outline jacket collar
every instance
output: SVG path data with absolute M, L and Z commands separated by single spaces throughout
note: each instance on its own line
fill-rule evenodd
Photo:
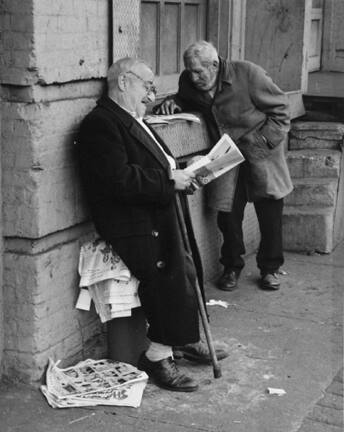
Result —
M 219 62 L 218 83 L 217 88 L 220 93 L 222 91 L 223 83 L 229 84 L 230 85 L 232 84 L 233 76 L 233 68 L 230 62 L 227 61 L 221 57 L 219 57 Z
M 134 118 L 131 114 L 122 108 L 108 96 L 104 96 L 98 100 L 97 104 L 105 109 L 109 111 L 121 121 L 128 130 L 146 149 L 150 151 L 153 155 L 160 163 L 164 168 L 169 169 L 170 167 L 169 163 L 161 150 L 156 144 L 149 134 L 144 130 Z M 164 149 L 168 154 L 172 156 L 170 151 L 157 134 L 148 126 L 159 143 Z

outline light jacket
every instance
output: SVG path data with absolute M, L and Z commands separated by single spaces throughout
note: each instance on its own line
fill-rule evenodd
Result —
M 268 198 L 279 199 L 291 192 L 293 188 L 286 159 L 287 136 L 290 125 L 290 120 L 287 97 L 271 79 L 262 68 L 248 61 L 237 61 L 229 62 L 219 57 L 220 65 L 216 92 L 213 99 L 208 93 L 198 90 L 193 84 L 187 70 L 183 71 L 180 77 L 178 94 L 173 98 L 184 110 L 201 112 L 206 120 L 209 134 L 214 145 L 224 132 L 229 134 L 236 143 L 246 159 L 248 167 L 247 189 L 248 201 L 255 201 L 261 198 Z M 228 173 L 213 182 L 208 187 L 209 205 L 217 210 L 230 211 L 232 206 L 237 176 L 239 168 L 235 168 Z

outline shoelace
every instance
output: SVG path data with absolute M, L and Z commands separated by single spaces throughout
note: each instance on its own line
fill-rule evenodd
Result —
M 175 383 L 182 382 L 184 381 L 186 377 L 185 375 L 180 373 L 178 369 L 174 360 L 170 359 L 168 363 L 168 379 Z

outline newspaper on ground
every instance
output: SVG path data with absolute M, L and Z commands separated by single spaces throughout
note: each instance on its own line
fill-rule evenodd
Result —
M 212 306 L 220 306 L 226 308 L 228 308 L 229 304 L 227 301 L 211 299 L 205 303 L 207 304 L 205 305 Z
M 185 169 L 186 172 L 193 173 L 197 176 L 193 184 L 196 189 L 205 185 L 224 174 L 244 161 L 244 157 L 234 142 L 228 134 L 224 134 L 207 155 L 200 158 Z
M 82 310 L 90 310 L 91 300 L 93 300 L 96 310 L 102 323 L 106 322 L 114 318 L 131 316 L 132 309 L 141 305 L 138 295 L 138 288 L 139 282 L 134 276 L 119 256 L 113 251 L 112 246 L 100 239 L 84 243 L 81 247 L 80 252 L 78 271 L 80 275 L 80 292 L 75 308 Z
M 179 120 L 183 120 L 193 122 L 200 124 L 201 122 L 200 118 L 194 114 L 190 113 L 174 113 L 176 114 L 164 115 L 148 115 L 144 117 L 144 121 L 148 123 L 149 124 L 167 124 L 171 122 Z
M 282 396 L 286 394 L 286 392 L 285 390 L 280 388 L 276 388 L 268 387 L 266 391 L 267 391 L 268 394 L 273 395 Z
M 108 405 L 139 407 L 141 403 L 143 392 L 147 383 L 148 377 L 146 373 L 141 371 L 129 364 L 106 359 L 96 360 L 88 359 L 78 363 L 74 366 L 63 369 L 58 367 L 59 361 L 55 362 L 50 358 L 46 374 L 46 385 L 41 385 L 41 390 L 50 405 L 54 408 L 78 407 L 85 406 Z

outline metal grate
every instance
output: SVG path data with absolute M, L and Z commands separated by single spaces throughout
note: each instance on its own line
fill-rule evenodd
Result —
M 113 60 L 115 61 L 120 58 L 128 56 L 134 57 L 138 55 L 139 51 L 140 23 L 140 0 L 113 0 L 113 46 Z

